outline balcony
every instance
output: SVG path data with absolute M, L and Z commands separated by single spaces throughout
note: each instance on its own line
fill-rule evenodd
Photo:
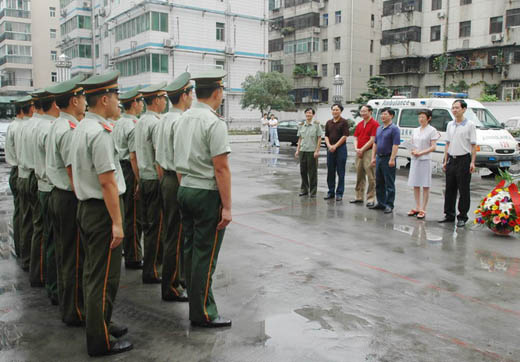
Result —
M 9 55 L 0 57 L 0 66 L 1 66 L 8 63 L 21 64 L 32 65 L 32 56 Z
M 0 83 L 0 87 L 24 87 L 29 88 L 33 87 L 33 80 L 24 78 L 11 79 L 3 77 Z
M 4 16 L 20 18 L 29 19 L 31 18 L 31 12 L 26 10 L 10 9 L 4 9 L 0 11 L 0 19 L 4 17 Z
M 31 41 L 32 38 L 30 33 L 23 33 L 9 32 L 5 32 L 0 35 L 0 42 L 3 42 L 4 40 L 8 40 L 27 41 Z

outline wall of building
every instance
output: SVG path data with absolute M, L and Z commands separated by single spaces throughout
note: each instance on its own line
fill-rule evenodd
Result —
M 55 62 L 51 57 L 51 51 L 55 51 L 58 55 L 58 44 L 60 37 L 60 16 L 59 11 L 60 5 L 58 0 L 37 1 L 32 1 L 32 27 L 33 59 L 34 63 L 33 72 L 33 80 L 35 88 L 42 88 L 47 87 L 52 84 L 52 73 L 57 76 Z M 55 38 L 51 38 L 50 28 L 56 30 L 56 34 Z M 51 7 L 55 9 L 52 17 L 50 10 Z

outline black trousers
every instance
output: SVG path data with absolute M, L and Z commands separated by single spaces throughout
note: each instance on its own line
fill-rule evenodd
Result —
M 448 158 L 446 170 L 446 187 L 444 207 L 444 212 L 447 218 L 455 218 L 455 208 L 457 201 L 457 192 L 459 196 L 457 220 L 468 221 L 468 213 L 470 206 L 470 191 L 471 173 L 470 171 L 471 155 L 467 153 L 467 155 Z

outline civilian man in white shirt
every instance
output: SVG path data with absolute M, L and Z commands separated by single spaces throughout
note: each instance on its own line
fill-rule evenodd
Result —
M 470 206 L 470 187 L 471 175 L 475 169 L 476 147 L 476 126 L 465 118 L 464 114 L 467 108 L 467 103 L 463 100 L 455 100 L 452 106 L 452 112 L 456 119 L 450 122 L 447 127 L 447 138 L 444 157 L 443 169 L 446 173 L 446 186 L 444 208 L 445 217 L 439 223 L 455 222 L 455 207 L 457 200 L 457 191 L 459 195 L 457 222 L 457 227 L 464 227 L 468 219 L 468 213 Z

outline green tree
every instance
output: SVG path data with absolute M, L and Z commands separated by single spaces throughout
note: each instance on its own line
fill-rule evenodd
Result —
M 253 76 L 248 76 L 242 84 L 245 93 L 241 101 L 241 107 L 244 109 L 248 108 L 252 110 L 255 109 L 259 110 L 262 114 L 269 113 L 273 110 L 280 111 L 293 110 L 295 106 L 289 93 L 292 89 L 292 85 L 288 78 L 278 72 L 258 72 Z
M 369 100 L 374 99 L 388 98 L 392 93 L 390 89 L 386 87 L 385 82 L 385 77 L 381 76 L 374 76 L 369 79 L 367 83 L 368 91 L 363 93 L 362 92 L 360 97 L 356 99 L 356 103 L 363 104 L 367 103 Z

